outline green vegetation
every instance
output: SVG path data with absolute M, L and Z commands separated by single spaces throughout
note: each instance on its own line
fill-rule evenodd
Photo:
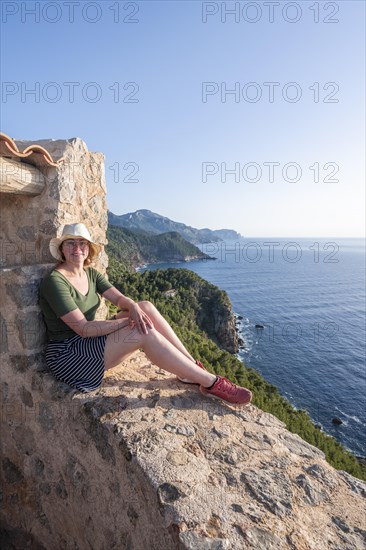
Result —
M 228 304 L 228 298 L 225 292 L 205 281 L 195 274 L 185 269 L 174 269 L 147 271 L 142 274 L 127 272 L 125 264 L 110 256 L 110 266 L 108 270 L 109 279 L 121 292 L 137 301 L 150 299 L 171 324 L 176 332 L 194 357 L 202 361 L 208 370 L 227 377 L 234 382 L 253 391 L 253 403 L 261 409 L 274 415 L 286 424 L 288 430 L 301 436 L 304 440 L 320 449 L 324 452 L 329 463 L 338 469 L 342 469 L 361 479 L 366 480 L 366 466 L 360 463 L 357 459 L 332 437 L 325 435 L 314 425 L 306 411 L 294 409 L 288 401 L 281 396 L 277 388 L 264 380 L 254 369 L 248 368 L 234 356 L 218 347 L 209 336 L 212 330 L 207 321 L 211 315 L 202 315 L 202 310 L 206 308 L 208 300 L 212 308 L 213 296 L 222 304 Z M 164 291 L 175 289 L 174 296 L 165 295 Z
M 146 263 L 166 262 L 177 261 L 183 261 L 187 258 L 209 259 L 209 256 L 203 253 L 195 246 L 184 239 L 181 235 L 176 232 L 172 232 L 156 235 L 143 231 L 133 231 L 120 227 L 109 225 L 107 234 L 108 242 L 106 249 L 107 254 L 111 257 L 123 263 L 125 269 L 131 272 L 134 271 L 134 267 Z

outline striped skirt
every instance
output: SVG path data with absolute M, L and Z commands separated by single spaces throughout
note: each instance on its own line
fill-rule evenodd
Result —
M 96 337 L 83 338 L 78 335 L 63 341 L 52 341 L 48 343 L 46 351 L 46 363 L 53 375 L 59 380 L 82 392 L 89 392 L 98 388 L 101 384 L 103 379 L 105 367 L 104 362 L 104 351 L 107 335 Z

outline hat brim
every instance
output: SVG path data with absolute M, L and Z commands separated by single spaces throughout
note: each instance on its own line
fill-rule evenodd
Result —
M 99 253 L 100 251 L 100 245 L 82 237 L 69 234 L 67 234 L 60 237 L 52 238 L 49 244 L 49 249 L 51 254 L 55 259 L 59 261 L 63 261 L 63 259 L 60 251 L 59 248 L 63 241 L 64 241 L 68 239 L 73 239 L 78 238 L 86 240 L 94 246 Z

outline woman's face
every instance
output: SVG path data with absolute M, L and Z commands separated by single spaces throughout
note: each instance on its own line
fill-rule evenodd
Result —
M 66 239 L 62 244 L 62 251 L 66 261 L 74 263 L 83 263 L 87 258 L 89 254 L 89 242 L 85 239 L 76 237 L 71 239 Z

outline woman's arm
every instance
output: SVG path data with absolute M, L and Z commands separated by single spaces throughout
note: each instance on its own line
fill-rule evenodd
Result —
M 112 333 L 121 328 L 131 325 L 129 318 L 123 318 L 114 320 L 96 321 L 88 321 L 79 308 L 78 308 L 60 317 L 62 321 L 70 327 L 77 334 L 82 337 L 96 337 Z
M 125 296 L 119 291 L 114 287 L 112 287 L 105 291 L 102 296 L 116 306 L 121 309 L 130 311 L 133 306 L 137 305 L 133 300 Z
M 113 320 L 97 321 L 88 321 L 78 307 L 70 312 L 60 317 L 62 321 L 66 324 L 76 333 L 82 337 L 96 337 L 112 333 L 119 329 L 130 325 L 131 327 L 136 326 L 139 332 L 146 333 L 148 332 L 147 328 L 153 328 L 153 324 L 149 317 L 142 311 L 138 304 L 131 299 L 126 297 L 113 286 L 101 295 L 119 308 L 128 310 L 128 317 Z
M 112 287 L 104 292 L 102 296 L 121 309 L 128 310 L 130 324 L 136 326 L 139 332 L 147 334 L 149 328 L 153 328 L 153 324 L 151 320 L 146 313 L 144 313 L 137 303 L 123 295 L 123 294 L 114 287 Z

